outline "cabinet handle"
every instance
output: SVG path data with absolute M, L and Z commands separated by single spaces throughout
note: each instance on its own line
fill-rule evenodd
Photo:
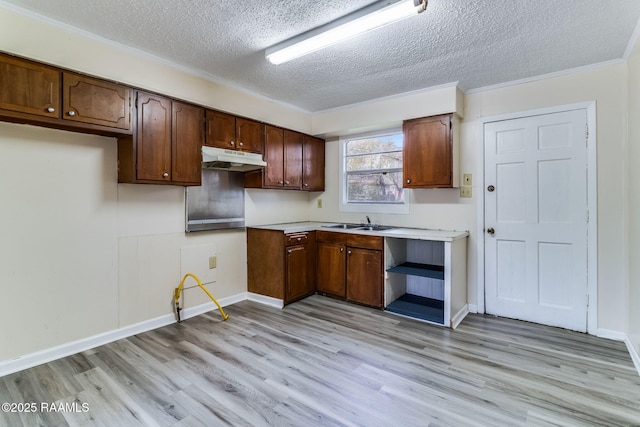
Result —
M 343 252 L 344 250 L 344 248 L 340 248 L 340 252 Z
M 49 107 L 45 110 L 50 113 L 51 113 L 55 112 L 55 108 L 51 107 Z
M 292 254 L 292 250 L 290 248 L 287 252 L 290 254 L 291 252 Z
M 308 183 L 304 183 L 303 185 L 304 187 L 308 187 Z
M 349 254 L 347 255 L 351 255 L 352 253 L 352 252 L 350 249 L 347 253 Z
M 163 178 L 164 176 L 165 178 L 169 176 L 170 175 L 166 172 L 164 172 L 163 174 Z
M 71 116 L 75 116 L 76 112 L 75 114 L 75 111 L 72 110 L 68 112 L 68 115 Z
M 239 142 L 239 146 L 243 146 L 243 142 Z
M 411 181 L 412 180 L 408 179 L 406 181 L 407 184 L 411 183 Z
M 235 142 L 234 141 L 230 141 L 230 145 L 233 145 L 231 146 L 235 145 Z
M 283 183 L 283 181 L 281 180 L 277 182 L 282 185 Z
M 290 182 L 285 180 L 284 182 L 287 186 L 288 184 L 289 186 Z
M 300 241 L 303 239 L 300 237 L 298 237 L 297 240 Z

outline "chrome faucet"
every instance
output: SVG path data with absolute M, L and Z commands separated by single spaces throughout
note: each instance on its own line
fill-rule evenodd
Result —
M 368 226 L 369 225 L 371 225 L 371 221 L 369 217 L 370 216 L 366 216 Z

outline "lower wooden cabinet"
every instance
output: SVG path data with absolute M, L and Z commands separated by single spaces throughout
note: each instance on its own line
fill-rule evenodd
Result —
M 315 232 L 305 232 L 285 234 L 281 231 L 251 228 L 247 228 L 248 291 L 254 293 L 282 300 L 284 304 L 287 304 L 315 293 L 316 289 L 315 283 L 316 267 L 315 257 L 316 249 Z
M 317 291 L 325 295 L 344 299 L 348 301 L 378 308 L 383 308 L 383 237 L 363 235 L 321 231 L 316 231 L 317 245 Z

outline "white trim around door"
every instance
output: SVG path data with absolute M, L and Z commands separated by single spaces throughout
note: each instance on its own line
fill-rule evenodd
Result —
M 587 208 L 588 222 L 587 285 L 588 289 L 587 332 L 595 336 L 598 330 L 597 317 L 598 310 L 597 287 L 597 162 L 596 139 L 596 101 L 572 104 L 487 117 L 480 119 L 480 124 L 477 130 L 479 139 L 484 142 L 478 146 L 477 156 L 478 160 L 477 174 L 483 190 L 485 185 L 484 166 L 485 145 L 484 136 L 485 124 L 493 122 L 546 114 L 582 109 L 586 110 L 588 131 L 587 136 Z M 478 273 L 477 306 L 477 313 L 485 313 L 485 252 L 484 243 L 478 245 L 477 269 Z M 484 190 L 477 206 L 477 229 L 479 242 L 484 242 L 484 228 L 485 220 L 484 215 L 485 209 Z

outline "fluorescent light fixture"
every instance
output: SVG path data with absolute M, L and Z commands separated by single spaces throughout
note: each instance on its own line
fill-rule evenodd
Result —
M 266 50 L 266 59 L 277 65 L 319 50 L 357 35 L 418 14 L 425 10 L 427 6 L 427 0 L 388 0 L 378 2 L 330 23 L 285 41 Z

